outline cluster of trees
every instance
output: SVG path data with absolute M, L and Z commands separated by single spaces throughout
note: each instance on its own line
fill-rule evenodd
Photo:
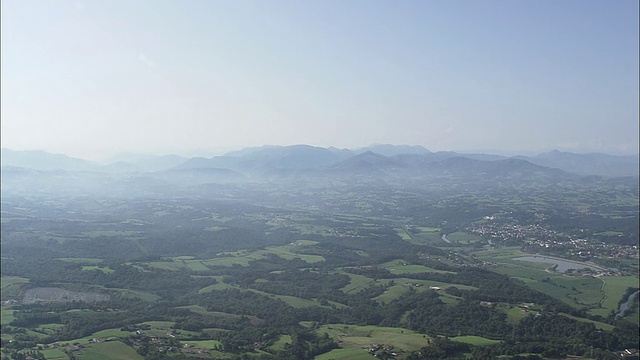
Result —
M 406 357 L 407 360 L 417 360 L 440 359 L 463 359 L 467 358 L 462 353 L 470 352 L 473 347 L 471 345 L 459 342 L 453 341 L 446 337 L 435 337 L 430 343 L 428 347 L 424 347 L 417 351 L 413 352 Z

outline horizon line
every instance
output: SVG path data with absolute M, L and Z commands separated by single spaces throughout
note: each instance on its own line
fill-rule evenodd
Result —
M 401 147 L 405 146 L 414 147 L 420 147 L 432 153 L 451 152 L 457 153 L 461 155 L 488 155 L 503 156 L 507 158 L 521 156 L 536 156 L 553 152 L 567 153 L 579 155 L 600 154 L 612 156 L 631 157 L 631 156 L 640 157 L 640 153 L 621 153 L 607 152 L 595 150 L 568 150 L 560 148 L 555 148 L 545 151 L 526 150 L 514 151 L 508 151 L 497 149 L 489 150 L 485 149 L 469 150 L 441 150 L 433 151 L 422 145 L 378 143 L 371 144 L 363 147 L 342 148 L 334 146 L 318 146 L 299 143 L 292 145 L 277 145 L 267 144 L 255 146 L 235 147 L 229 147 L 228 150 L 214 154 L 214 150 L 199 149 L 168 152 L 145 152 L 123 151 L 115 153 L 99 159 L 94 159 L 73 155 L 63 152 L 58 152 L 42 149 L 18 149 L 6 147 L 1 147 L 0 152 L 6 150 L 16 152 L 42 152 L 51 155 L 57 155 L 90 162 L 106 164 L 118 162 L 120 160 L 114 160 L 115 157 L 124 155 L 161 157 L 170 156 L 177 156 L 189 159 L 192 158 L 211 158 L 221 156 L 225 156 L 231 153 L 242 151 L 248 149 L 257 149 L 265 147 L 284 148 L 298 146 L 307 146 L 315 148 L 355 151 L 361 150 L 375 146 L 386 146 Z

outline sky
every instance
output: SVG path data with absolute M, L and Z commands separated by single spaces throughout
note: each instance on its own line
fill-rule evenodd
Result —
M 487 151 L 496 153 L 529 154 L 557 150 L 637 155 L 639 126 L 638 0 L 541 0 L 537 1 L 431 0 L 348 0 L 344 1 L 226 0 L 47 1 L 5 0 L 1 1 L 1 147 L 17 150 L 44 150 L 97 161 L 122 152 L 165 154 L 209 155 L 250 146 L 306 144 L 325 147 L 356 148 L 376 143 L 421 145 L 432 151 Z

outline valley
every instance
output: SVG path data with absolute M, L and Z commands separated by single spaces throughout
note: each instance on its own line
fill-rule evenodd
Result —
M 571 175 L 531 177 L 518 166 L 501 170 L 511 177 L 468 177 L 462 173 L 423 178 L 380 177 L 375 171 L 353 177 L 319 178 L 283 174 L 269 181 L 188 183 L 175 186 L 145 187 L 145 192 L 136 192 L 145 173 L 130 176 L 131 184 L 105 188 L 95 194 L 84 190 L 30 192 L 16 184 L 2 195 L 2 358 L 91 359 L 166 359 L 199 358 L 232 359 L 342 359 L 512 358 L 547 359 L 568 356 L 607 359 L 619 358 L 621 352 L 638 347 L 638 207 L 637 178 L 575 177 Z M 574 264 L 572 269 L 535 261 L 536 257 Z

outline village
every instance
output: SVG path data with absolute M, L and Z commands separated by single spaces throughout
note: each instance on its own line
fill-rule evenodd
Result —
M 623 273 L 611 265 L 612 261 L 619 260 L 637 262 L 639 258 L 639 250 L 637 245 L 627 245 L 600 241 L 586 234 L 582 237 L 561 233 L 539 224 L 522 225 L 499 219 L 494 216 L 486 216 L 484 223 L 471 225 L 466 230 L 472 233 L 491 239 L 491 246 L 520 246 L 524 252 L 556 256 L 569 260 L 592 263 L 603 271 L 594 272 L 600 275 L 622 275 Z M 573 274 L 594 273 L 588 269 L 576 270 Z

